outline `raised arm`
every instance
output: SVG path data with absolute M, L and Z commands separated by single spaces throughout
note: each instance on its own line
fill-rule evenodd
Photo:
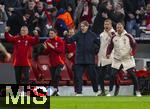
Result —
M 12 42 L 12 43 L 16 42 L 16 37 L 9 34 L 10 27 L 6 27 L 5 30 L 5 38 L 8 42 Z

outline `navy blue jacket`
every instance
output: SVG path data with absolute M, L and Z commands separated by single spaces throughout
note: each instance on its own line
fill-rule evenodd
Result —
M 95 56 L 99 49 L 99 42 L 100 42 L 98 38 L 94 32 L 93 34 L 93 32 L 89 30 L 85 33 L 83 33 L 80 31 L 70 38 L 67 39 L 68 44 L 69 43 L 73 43 L 72 42 L 76 41 L 76 51 L 75 64 L 95 64 Z

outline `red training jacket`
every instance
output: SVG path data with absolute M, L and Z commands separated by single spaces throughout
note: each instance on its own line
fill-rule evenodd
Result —
M 39 38 L 38 36 L 34 36 L 34 37 L 28 35 L 24 36 L 18 36 L 20 35 L 16 36 L 12 36 L 7 32 L 5 32 L 5 37 L 7 41 L 12 43 L 14 44 L 13 55 L 13 65 L 16 66 L 31 66 L 32 52 L 32 46 L 38 43 L 39 42 Z
M 75 63 L 75 57 L 76 47 L 76 43 L 75 42 L 70 44 L 69 44 L 65 42 L 65 45 L 66 53 L 73 53 L 74 55 L 69 59 L 74 65 Z
M 64 64 L 65 60 L 65 49 L 64 42 L 60 37 L 56 36 L 55 38 L 51 39 L 50 38 L 43 43 L 45 43 L 47 47 L 46 51 L 47 51 L 49 55 L 49 59 L 52 67 L 56 67 L 61 64 L 65 65 Z M 53 49 L 47 44 L 50 43 L 56 48 Z

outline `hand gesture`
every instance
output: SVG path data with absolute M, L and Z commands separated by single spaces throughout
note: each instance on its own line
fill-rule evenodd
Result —
M 33 33 L 36 37 L 37 36 L 39 35 L 37 30 L 34 30 Z
M 6 26 L 5 28 L 5 32 L 9 32 L 10 31 L 10 27 Z
M 68 33 L 69 32 L 65 31 L 63 33 L 64 36 L 68 35 Z
M 73 57 L 73 53 L 69 53 L 68 56 L 69 59 Z

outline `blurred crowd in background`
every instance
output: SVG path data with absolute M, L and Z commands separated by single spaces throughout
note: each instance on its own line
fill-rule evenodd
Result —
M 44 38 L 48 37 L 48 29 L 55 27 L 57 31 L 59 36 L 62 38 L 64 37 L 63 32 L 69 29 L 70 28 L 75 28 L 77 31 L 81 21 L 87 20 L 89 23 L 91 28 L 90 29 L 98 35 L 103 31 L 103 24 L 105 19 L 111 19 L 113 23 L 114 29 L 118 22 L 122 22 L 125 26 L 126 30 L 130 33 L 135 37 L 140 37 L 140 33 L 142 32 L 146 32 L 150 31 L 150 1 L 148 0 L 0 0 L 0 31 L 1 37 L 3 34 L 5 29 L 4 29 L 6 25 L 10 27 L 11 28 L 10 33 L 13 35 L 17 35 L 19 32 L 21 27 L 25 25 L 29 28 L 29 32 L 32 36 L 34 29 L 38 30 L 40 34 L 40 38 Z

